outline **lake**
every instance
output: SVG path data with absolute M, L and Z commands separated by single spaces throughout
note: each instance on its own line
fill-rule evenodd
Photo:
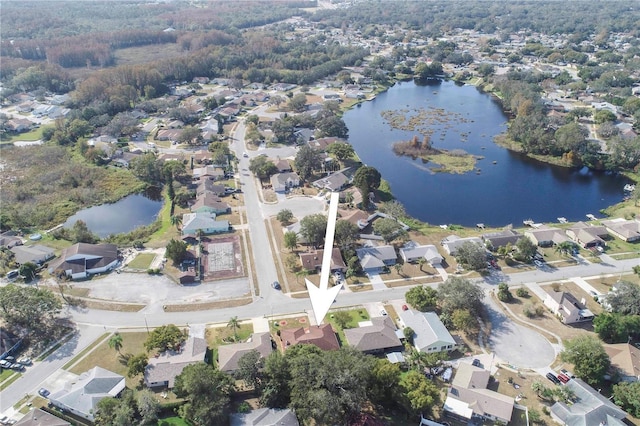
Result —
M 599 211 L 622 200 L 624 185 L 629 182 L 624 176 L 607 174 L 583 169 L 557 167 L 531 159 L 496 145 L 492 138 L 506 130 L 507 119 L 496 100 L 472 86 L 460 86 L 451 81 L 434 81 L 422 86 L 412 82 L 400 82 L 374 99 L 346 112 L 343 118 L 349 130 L 349 141 L 363 162 L 378 169 L 384 179 L 389 182 L 394 197 L 404 205 L 408 214 L 422 221 L 436 225 L 445 224 L 458 224 L 471 227 L 481 222 L 490 226 L 521 225 L 523 220 L 531 219 L 537 222 L 555 222 L 559 216 L 572 221 L 586 220 L 586 213 L 602 216 Z M 450 150 L 459 149 L 484 158 L 477 161 L 473 171 L 462 174 L 438 173 L 433 171 L 435 165 L 395 155 L 392 150 L 392 143 L 417 136 L 421 142 L 423 137 L 417 130 L 395 130 L 380 114 L 384 111 L 399 111 L 406 115 L 426 119 L 415 125 L 430 128 L 432 147 Z
M 63 226 L 70 229 L 76 221 L 81 220 L 85 222 L 89 230 L 100 237 L 104 238 L 112 234 L 127 233 L 141 226 L 145 226 L 154 222 L 164 203 L 159 189 L 151 189 L 139 194 L 132 194 L 112 204 L 105 204 L 88 208 L 80 211 L 68 219 Z

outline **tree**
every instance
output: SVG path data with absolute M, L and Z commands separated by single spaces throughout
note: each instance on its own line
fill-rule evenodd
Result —
M 140 374 L 143 374 L 148 364 L 148 357 L 146 353 L 140 353 L 140 354 L 132 356 L 127 360 L 127 376 L 132 378 Z
M 347 328 L 348 323 L 352 320 L 350 314 L 346 311 L 337 311 L 332 314 L 333 319 L 340 328 L 343 329 Z
M 100 240 L 99 238 L 90 231 L 84 221 L 78 219 L 74 224 L 71 230 L 71 239 L 73 243 L 88 243 L 92 244 Z
M 242 355 L 238 361 L 238 368 L 235 373 L 235 378 L 244 381 L 249 386 L 251 386 L 255 389 L 259 389 L 261 382 L 260 371 L 263 365 L 263 361 L 260 354 L 257 350 L 254 349 Z
M 528 237 L 524 237 L 519 239 L 516 243 L 517 253 L 517 259 L 523 261 L 527 263 L 533 259 L 537 252 L 537 245 L 532 242 Z
M 286 356 L 289 360 L 291 377 L 290 383 L 291 389 L 291 401 L 289 406 L 294 409 L 298 418 L 306 422 L 313 419 L 316 424 L 338 424 L 361 411 L 362 406 L 366 403 L 368 386 L 371 370 L 374 364 L 373 359 L 352 348 L 341 348 L 336 351 L 322 351 L 313 345 L 297 345 L 287 350 Z
M 178 215 L 172 215 L 170 218 L 171 225 L 174 225 L 177 230 L 182 223 L 182 217 Z
M 458 248 L 455 254 L 456 260 L 466 268 L 474 270 L 482 270 L 487 268 L 487 256 L 486 249 L 480 244 L 469 241 L 467 241 Z
M 445 313 L 451 314 L 458 309 L 466 309 L 470 311 L 472 315 L 477 315 L 481 309 L 484 292 L 478 285 L 470 281 L 460 277 L 449 277 L 446 282 L 439 286 L 438 291 L 438 298 L 440 305 Z
M 610 292 L 607 296 L 607 301 L 613 312 L 619 313 L 625 315 L 640 315 L 640 285 L 625 281 L 620 281 L 615 284 L 615 291 Z
M 640 417 L 640 382 L 635 382 L 631 383 L 627 382 L 623 382 L 613 386 L 613 398 L 615 403 L 634 417 Z
M 178 350 L 181 345 L 184 341 L 186 337 L 184 333 L 179 328 L 173 324 L 159 326 L 151 332 L 144 344 L 145 348 L 149 351 L 153 349 L 158 349 L 161 353 L 169 349 L 174 350 Z
M 402 372 L 397 364 L 392 364 L 386 359 L 376 359 L 372 371 L 372 382 L 368 390 L 369 398 L 373 403 L 382 405 L 388 408 L 392 407 L 400 398 L 403 389 L 399 387 L 400 379 Z
M 616 313 L 602 312 L 593 320 L 594 330 L 602 340 L 608 343 L 619 343 L 628 342 L 631 336 L 640 336 L 640 316 L 634 315 L 625 315 Z
M 288 405 L 290 398 L 290 382 L 291 378 L 289 368 L 289 360 L 279 351 L 274 351 L 266 358 L 263 373 L 263 380 L 262 393 L 260 399 L 261 405 L 273 408 L 283 408 Z
M 284 246 L 292 251 L 296 249 L 298 241 L 297 240 L 297 233 L 293 231 L 287 231 L 284 235 Z
M 334 236 L 336 244 L 342 249 L 346 249 L 353 244 L 359 239 L 360 233 L 360 229 L 354 224 L 348 221 L 344 220 L 337 220 L 335 230 L 335 236 Z
M 453 311 L 451 315 L 451 321 L 455 328 L 462 331 L 466 333 L 478 330 L 478 322 L 477 320 L 468 309 L 458 309 Z
M 116 408 L 120 405 L 120 400 L 111 397 L 107 397 L 102 399 L 97 403 L 94 415 L 94 423 L 99 426 L 105 425 L 103 426 L 111 425 L 115 424 L 114 420 Z
M 228 328 L 232 328 L 234 335 L 234 340 L 236 341 L 238 340 L 237 329 L 241 326 L 237 316 L 233 316 L 235 317 L 231 317 L 227 325 Z
M 259 155 L 250 159 L 249 170 L 257 176 L 260 180 L 268 179 L 271 175 L 276 174 L 278 170 L 274 163 L 267 157 L 263 155 Z
M 343 143 L 337 142 L 332 144 L 327 148 L 327 152 L 333 155 L 338 161 L 343 162 L 348 159 L 352 157 L 355 153 L 352 145 L 348 143 Z
M 562 360 L 573 364 L 575 374 L 589 384 L 594 386 L 602 382 L 610 366 L 610 360 L 602 344 L 596 337 L 588 335 L 583 335 L 565 342 L 565 349 L 560 355 Z
M 405 296 L 407 303 L 416 309 L 422 312 L 425 312 L 435 307 L 437 303 L 437 291 L 431 287 L 425 286 L 418 286 L 411 289 L 407 292 Z
M 196 144 L 202 140 L 201 130 L 199 128 L 192 126 L 188 126 L 183 129 L 178 138 L 176 142 L 183 144 Z
M 424 413 L 428 414 L 432 413 L 433 407 L 440 402 L 439 391 L 435 384 L 418 371 L 412 370 L 405 375 L 401 377 L 399 384 L 404 391 L 403 404 L 409 413 L 416 415 Z
M 512 300 L 513 296 L 509 290 L 509 287 L 507 283 L 501 282 L 498 287 L 498 291 L 497 295 L 499 300 L 503 302 L 508 302 Z
M 380 211 L 389 215 L 397 219 L 402 218 L 406 216 L 406 212 L 404 207 L 398 200 L 393 200 L 388 202 L 383 203 L 379 208 Z
M 373 229 L 375 233 L 380 236 L 388 243 L 397 239 L 405 237 L 407 234 L 406 230 L 404 230 L 401 224 L 395 220 L 390 218 L 380 218 L 375 220 L 373 224 Z
M 189 422 L 197 426 L 203 426 L 217 424 L 223 424 L 227 421 L 230 402 L 230 396 L 234 387 L 232 377 L 205 363 L 196 363 L 185 367 L 180 374 L 176 377 L 173 392 L 179 397 L 188 401 L 179 407 L 180 416 Z
M 289 119 L 279 119 L 273 122 L 272 127 L 273 134 L 276 142 L 283 144 L 290 144 L 294 143 L 296 139 L 295 134 L 295 130 L 293 122 Z
M 136 397 L 136 403 L 138 411 L 141 417 L 141 424 L 145 425 L 146 424 L 152 425 L 157 423 L 158 417 L 161 410 L 160 404 L 156 398 L 155 394 L 150 389 L 144 389 L 137 392 Z
M 178 264 L 186 257 L 187 251 L 187 243 L 179 240 L 171 239 L 166 246 L 165 257 L 171 260 L 175 266 Z
M 413 344 L 413 340 L 415 333 L 415 332 L 412 328 L 407 326 L 403 330 L 403 334 L 406 340 L 407 341 L 412 344 Z
M 572 254 L 575 248 L 575 244 L 573 242 L 569 241 L 565 241 L 556 245 L 554 250 L 559 253 L 563 255 L 567 255 Z
M 306 95 L 303 93 L 299 93 L 295 95 L 290 99 L 288 104 L 290 109 L 294 111 L 299 113 L 304 111 L 306 107 L 306 100 L 307 102 Z
M 290 209 L 282 209 L 277 213 L 276 218 L 282 225 L 290 224 L 294 216 Z
M 22 264 L 21 264 L 18 270 L 20 276 L 24 277 L 26 282 L 29 282 L 35 278 L 38 267 L 37 265 L 31 262 L 27 262 Z
M 327 220 L 326 216 L 319 214 L 313 214 L 303 218 L 300 223 L 300 234 L 311 244 L 315 247 L 318 247 L 322 242 L 326 233 Z
M 314 171 L 320 169 L 321 163 L 320 153 L 312 148 L 308 145 L 304 145 L 299 148 L 294 161 L 294 166 L 301 179 L 307 181 Z
M 0 286 L 0 317 L 8 328 L 23 328 L 46 337 L 46 331 L 55 325 L 54 320 L 55 316 L 59 313 L 62 306 L 60 300 L 48 289 L 40 287 L 28 287 L 18 286 L 14 284 L 9 284 L 5 286 Z
M 600 110 L 598 110 L 594 113 L 593 118 L 594 116 L 594 122 L 597 124 L 601 124 L 605 122 L 612 122 L 616 121 L 617 117 L 614 113 L 608 110 L 604 109 Z
M 381 182 L 381 175 L 375 168 L 368 166 L 362 166 L 355 173 L 353 181 L 353 185 L 358 188 L 362 196 L 364 206 L 368 208 L 369 202 L 369 197 L 370 193 L 379 187 Z
M 328 115 L 324 117 L 320 117 L 316 123 L 317 132 L 317 136 L 322 137 L 327 137 L 348 138 L 348 129 L 342 118 L 336 115 Z
M 117 332 L 116 332 L 111 335 L 111 336 L 108 341 L 108 346 L 113 349 L 120 353 L 120 349 L 122 348 L 123 339 L 121 334 Z

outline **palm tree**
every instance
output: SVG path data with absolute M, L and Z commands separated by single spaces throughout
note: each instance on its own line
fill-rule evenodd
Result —
M 108 344 L 110 348 L 115 349 L 120 355 L 120 350 L 122 347 L 123 339 L 121 335 L 117 332 L 116 332 L 108 339 Z
M 426 259 L 424 257 L 420 257 L 418 261 L 418 263 L 420 267 L 420 271 L 423 272 L 423 267 L 426 262 Z
M 536 380 L 532 383 L 531 388 L 536 394 L 536 396 L 537 394 L 539 397 L 546 387 L 541 382 Z
M 573 243 L 569 241 L 565 241 L 556 245 L 555 250 L 557 252 L 564 255 L 568 255 L 569 253 L 573 252 L 574 248 L 574 243 Z
M 240 324 L 236 315 L 235 317 L 231 317 L 227 325 L 227 327 L 231 327 L 233 330 L 234 334 L 234 338 L 236 341 L 238 340 L 237 329 L 240 328 Z
M 171 225 L 174 225 L 177 229 L 182 223 L 182 217 L 181 217 L 177 215 L 174 215 L 170 217 L 170 221 Z

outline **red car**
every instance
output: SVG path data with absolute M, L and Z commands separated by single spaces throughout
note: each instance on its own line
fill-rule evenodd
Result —
M 403 311 L 407 311 L 408 310 L 408 306 L 405 304 L 406 305 L 402 305 L 402 307 L 401 307 Z
M 562 373 L 561 373 L 556 377 L 564 384 L 565 384 L 571 379 L 568 376 Z

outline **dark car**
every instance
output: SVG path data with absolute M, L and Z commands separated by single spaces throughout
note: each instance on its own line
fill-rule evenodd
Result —
M 279 290 L 281 289 L 281 287 L 278 281 L 274 281 L 271 285 L 274 289 Z
M 554 384 L 559 385 L 561 384 L 561 381 L 552 373 L 550 372 L 546 374 L 546 378 L 554 383 Z
M 477 359 L 473 359 L 472 364 L 473 366 L 477 367 L 481 367 L 481 364 L 479 360 Z
M 43 397 L 46 398 L 50 395 L 50 391 L 44 388 L 40 388 L 38 391 L 38 394 Z

